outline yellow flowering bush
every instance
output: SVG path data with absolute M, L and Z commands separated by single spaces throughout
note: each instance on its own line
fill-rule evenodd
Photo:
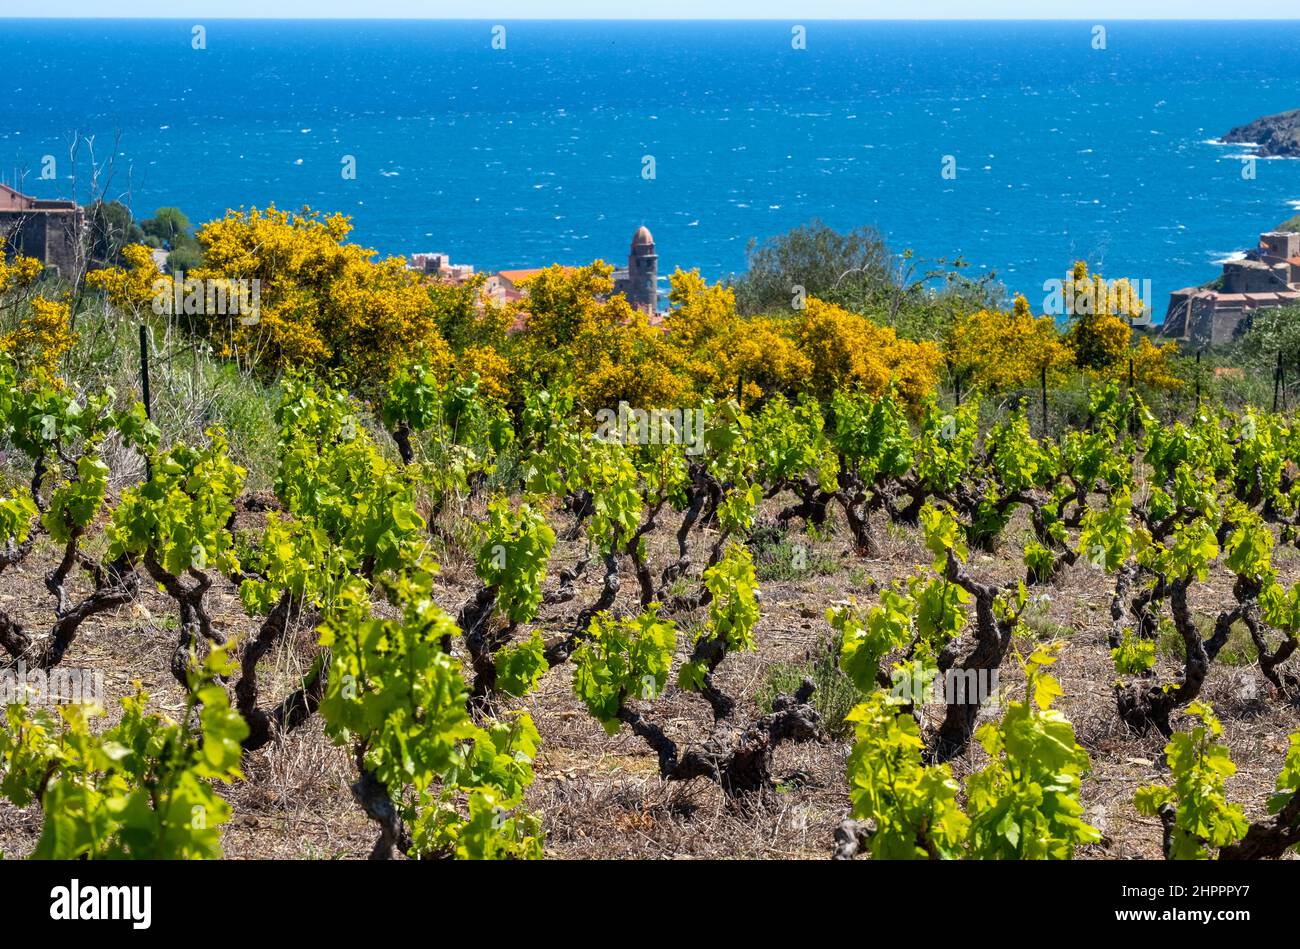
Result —
M 373 250 L 346 242 L 352 225 L 345 215 L 270 208 L 232 211 L 198 229 L 204 262 L 186 276 L 196 281 L 257 281 L 257 313 L 183 313 L 189 329 L 213 343 L 216 352 L 272 376 L 286 370 L 319 370 L 350 379 L 361 391 L 374 391 L 414 362 L 427 367 L 439 379 L 478 377 L 481 392 L 498 401 L 517 405 L 530 387 L 570 391 L 580 407 L 596 411 L 625 401 L 640 407 L 664 407 L 733 398 L 747 405 L 776 394 L 827 399 L 842 389 L 878 395 L 891 390 L 913 410 L 932 394 L 945 363 L 961 382 L 996 392 L 1029 387 L 1045 369 L 1056 383 L 1071 364 L 1105 376 L 1126 372 L 1130 346 L 1129 317 L 1142 312 L 1143 304 L 1126 281 L 1108 283 L 1079 261 L 1063 285 L 1072 325 L 1062 334 L 1049 316 L 1034 316 L 1023 296 L 1006 312 L 984 308 L 957 318 L 942 345 L 913 341 L 863 315 L 811 296 L 794 314 L 741 316 L 731 286 L 708 283 L 697 270 L 672 274 L 669 310 L 658 323 L 613 294 L 612 268 L 600 260 L 582 268 L 551 266 L 522 282 L 523 298 L 503 306 L 486 293 L 484 276 L 455 283 L 412 272 L 401 258 L 378 259 Z M 0 338 L 25 364 L 53 366 L 73 343 L 65 305 L 43 300 Z M 119 309 L 140 314 L 169 282 L 145 245 L 124 248 L 125 266 L 92 272 L 86 279 Z M 1173 348 L 1142 340 L 1131 352 L 1139 382 L 1166 390 L 1180 385 L 1172 366 Z M 0 293 L 31 285 L 42 271 L 38 262 L 22 257 L 0 265 Z
M 512 368 L 508 359 L 491 346 L 468 346 L 456 356 L 456 372 L 462 379 L 476 374 L 479 378 L 479 392 L 485 396 L 502 402 L 509 401 L 512 393 Z
M 937 384 L 942 357 L 937 346 L 929 342 L 915 342 L 899 338 L 892 328 L 879 326 L 865 317 L 810 297 L 803 311 L 793 320 L 792 333 L 795 344 L 812 365 L 807 389 L 823 400 L 842 389 L 859 389 L 873 395 L 881 394 L 892 385 L 900 398 L 913 408 L 918 407 Z
M 523 282 L 527 297 L 513 308 L 524 328 L 512 338 L 509 349 L 514 374 L 520 385 L 539 385 L 551 388 L 571 387 L 579 405 L 594 410 L 616 406 L 620 400 L 639 407 L 662 407 L 678 405 L 689 396 L 689 386 L 673 367 L 668 345 L 662 330 L 650 325 L 645 314 L 632 308 L 622 295 L 612 296 L 612 268 L 600 261 L 581 268 L 550 267 Z
M 153 302 L 159 292 L 170 292 L 170 284 L 156 264 L 150 248 L 142 244 L 132 244 L 122 248 L 121 256 L 128 266 L 99 269 L 88 272 L 85 279 L 86 286 L 104 292 L 112 304 L 122 311 L 138 314 L 148 308 L 152 308 Z
M 0 334 L 0 352 L 12 358 L 20 377 L 31 376 L 53 381 L 59 374 L 60 361 L 76 342 L 76 333 L 71 329 L 70 308 L 68 302 L 37 296 L 27 302 L 25 315 L 20 318 L 15 327 Z
M 1054 378 L 1074 363 L 1074 352 L 1049 315 L 1035 319 L 1024 296 L 1016 296 L 1011 313 L 985 309 L 958 318 L 949 332 L 944 354 L 954 373 L 964 384 L 994 392 L 1020 389 L 1036 384 L 1045 368 Z
M 813 371 L 813 362 L 799 347 L 789 332 L 791 321 L 780 317 L 745 317 L 729 341 L 734 361 L 734 371 L 740 383 L 742 402 L 748 402 L 770 393 L 794 395 L 807 390 Z M 712 393 L 717 399 L 733 393 L 719 390 Z
M 0 295 L 16 290 L 24 289 L 31 286 L 45 269 L 38 259 L 21 255 L 15 255 L 12 261 L 6 260 L 5 250 L 6 240 L 0 235 Z
M 458 285 L 435 278 L 427 280 L 425 288 L 433 304 L 438 329 L 453 351 L 459 354 L 470 347 L 489 347 L 499 351 L 505 348 L 513 316 L 506 307 L 496 303 L 484 288 L 487 278 L 486 274 L 478 274 Z
M 736 311 L 734 290 L 721 284 L 709 285 L 695 269 L 688 272 L 678 269 L 670 278 L 672 309 L 664 321 L 673 366 L 697 395 L 716 399 L 735 398 L 748 403 L 770 392 L 799 392 L 806 384 L 813 365 L 788 336 L 788 320 L 766 317 L 742 317 Z
M 12 359 L 20 377 L 36 377 L 53 380 L 57 377 L 61 360 L 74 344 L 77 338 L 72 326 L 70 307 L 66 300 L 54 300 L 35 293 L 34 285 L 44 271 L 44 266 L 38 259 L 16 254 L 12 260 L 6 260 L 4 252 L 5 240 L 0 236 L 0 315 L 4 316 L 0 329 L 0 352 Z
M 1103 371 L 1119 363 L 1127 354 L 1132 336 L 1128 321 L 1143 314 L 1145 305 L 1126 279 L 1109 283 L 1098 275 L 1089 275 L 1086 262 L 1077 261 L 1065 290 L 1071 321 L 1069 339 L 1075 354 L 1076 363 L 1080 368 Z
M 451 367 L 452 354 L 437 329 L 435 306 L 420 276 L 408 270 L 400 257 L 376 261 L 372 250 L 344 242 L 351 229 L 350 219 L 340 214 L 292 213 L 271 208 L 228 212 L 224 218 L 205 224 L 196 234 L 204 249 L 204 263 L 187 276 L 201 280 L 258 280 L 260 300 L 256 319 L 237 319 L 218 314 L 205 314 L 194 329 L 212 340 L 219 349 L 271 373 L 288 369 L 315 368 L 342 372 L 366 388 L 384 383 L 402 366 L 418 360 L 441 374 Z
M 1135 382 L 1152 388 L 1170 391 L 1183 387 L 1185 381 L 1176 374 L 1172 361 L 1178 354 L 1178 345 L 1171 341 L 1157 347 L 1148 337 L 1143 336 L 1129 354 L 1133 361 L 1133 373 Z M 1127 378 L 1128 366 L 1126 360 L 1115 363 L 1108 375 L 1121 381 Z

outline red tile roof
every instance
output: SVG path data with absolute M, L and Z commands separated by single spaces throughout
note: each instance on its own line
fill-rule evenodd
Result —
M 527 268 L 523 269 L 502 270 L 497 272 L 496 275 L 503 278 L 512 284 L 518 285 L 522 281 L 538 275 L 548 268 Z M 565 273 L 572 273 L 578 269 L 574 267 L 565 266 L 561 268 Z

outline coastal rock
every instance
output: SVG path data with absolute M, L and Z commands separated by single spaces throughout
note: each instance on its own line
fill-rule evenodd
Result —
M 1258 155 L 1262 157 L 1276 156 L 1287 157 L 1300 157 L 1300 108 L 1290 111 L 1258 119 L 1251 123 L 1234 128 L 1223 137 L 1224 142 L 1238 144 L 1255 144 L 1259 146 Z

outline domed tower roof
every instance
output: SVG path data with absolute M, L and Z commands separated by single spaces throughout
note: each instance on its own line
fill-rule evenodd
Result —
M 646 226 L 643 225 L 638 228 L 633 237 L 632 244 L 632 248 L 648 246 L 653 246 L 654 242 L 652 234 Z

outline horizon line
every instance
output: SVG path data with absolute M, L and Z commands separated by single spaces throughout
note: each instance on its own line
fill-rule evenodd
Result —
M 948 17 L 944 16 L 892 17 L 879 16 L 839 17 L 725 17 L 711 16 L 621 17 L 613 16 L 593 17 L 566 15 L 544 16 L 454 16 L 420 17 L 379 15 L 366 17 L 340 16 L 290 16 L 280 15 L 210 16 L 202 13 L 183 16 L 125 15 L 93 15 L 56 14 L 37 16 L 0 13 L 0 20 L 38 22 L 61 21 L 118 21 L 191 22 L 197 17 L 212 21 L 241 22 L 269 21 L 288 22 L 492 22 L 499 20 L 524 22 L 659 23 L 687 22 L 738 23 L 991 23 L 995 22 L 1054 23 L 1138 22 L 1161 23 L 1300 23 L 1300 16 L 1233 16 L 1211 17 L 1114 16 L 1080 17 L 1026 16 Z

